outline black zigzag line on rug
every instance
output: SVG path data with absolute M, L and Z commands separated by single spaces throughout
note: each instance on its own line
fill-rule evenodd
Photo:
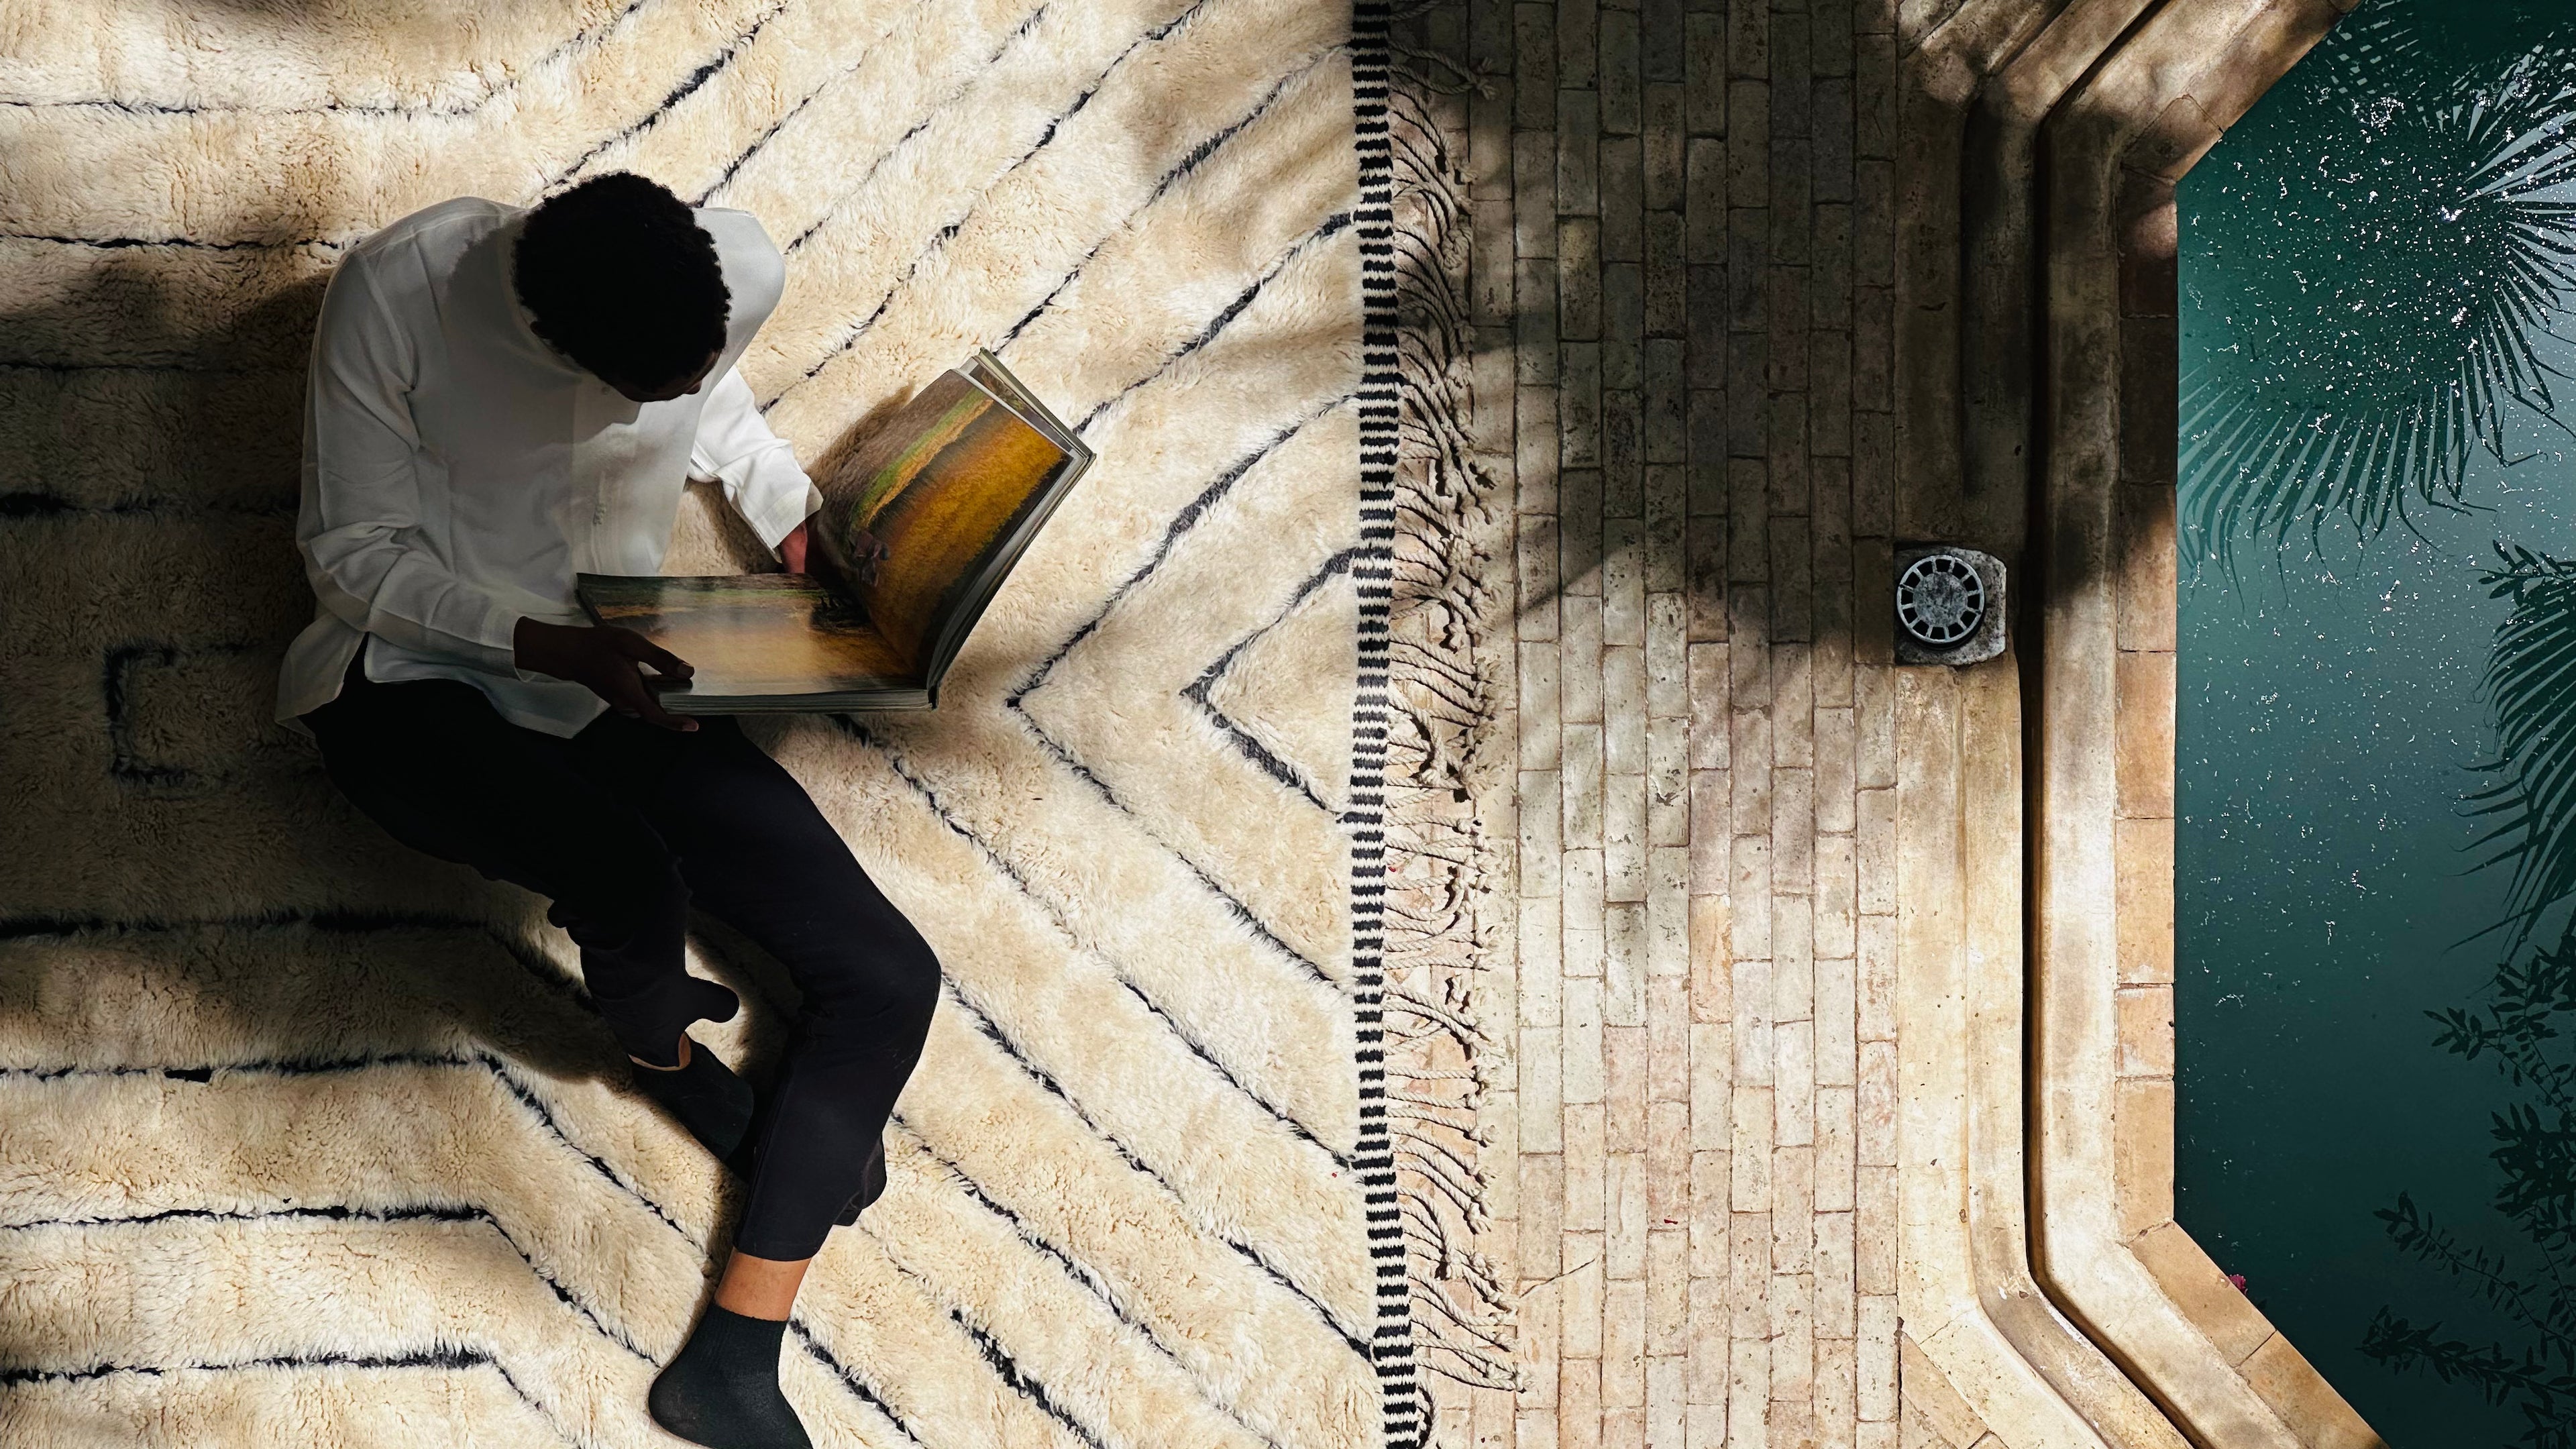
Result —
M 1042 1380 L 1022 1369 L 985 1327 L 968 1317 L 962 1309 L 952 1306 L 946 1309 L 950 1320 L 978 1346 L 997 1375 L 1016 1394 L 1029 1401 L 1065 1427 L 1092 1449 L 1109 1449 L 1093 1428 L 1053 1401 Z M 925 1286 L 926 1295 L 937 1301 L 937 1281 L 919 1273 L 889 1252 L 886 1260 L 898 1272 Z
M 1389 6 L 1355 0 L 1353 11 L 1354 141 L 1359 172 L 1364 330 L 1364 405 L 1360 441 L 1359 554 L 1352 571 L 1360 586 L 1359 685 L 1354 708 L 1351 805 L 1346 817 L 1355 834 L 1353 853 L 1354 1005 L 1362 1026 L 1358 1053 L 1370 1256 L 1378 1278 L 1376 1343 L 1383 1402 L 1383 1438 L 1389 1449 L 1417 1449 L 1426 1441 L 1428 1407 L 1412 1361 L 1410 1283 L 1385 1100 L 1383 1008 L 1384 852 L 1369 842 L 1382 838 L 1389 705 L 1386 653 L 1392 596 L 1371 584 L 1392 574 L 1392 528 L 1374 506 L 1389 501 L 1397 462 L 1393 379 L 1380 375 L 1380 347 L 1387 347 L 1400 324 L 1392 276 L 1381 263 L 1392 231 L 1392 167 L 1383 122 L 1389 61 Z
M 1199 1389 L 1204 1402 L 1274 1449 L 1285 1449 L 1223 1402 L 1201 1376 L 1152 1327 L 1129 1312 L 1115 1289 L 1092 1267 L 1069 1256 L 1007 1206 L 992 1198 L 981 1183 L 932 1146 L 905 1121 L 904 1127 L 923 1153 L 949 1172 L 962 1192 L 983 1209 L 1002 1220 L 1026 1247 L 1052 1260 L 1067 1277 L 1090 1292 L 1120 1324 L 1134 1331 Z
M 1277 615 L 1230 646 L 1180 693 L 1200 709 L 1209 721 L 1232 741 L 1239 752 L 1279 783 L 1298 792 L 1321 812 L 1333 813 L 1304 774 L 1277 756 L 1211 702 L 1210 693 L 1243 650 L 1278 624 L 1332 579 L 1348 574 L 1356 552 L 1347 548 L 1333 555 L 1319 570 L 1301 583 Z
M 1086 252 L 1038 304 L 1014 323 L 991 348 L 999 356 L 1074 283 L 1112 240 L 1131 231 L 1137 220 L 1156 205 L 1175 186 L 1188 177 L 1233 138 L 1264 115 L 1289 86 L 1310 73 L 1340 47 L 1333 47 L 1318 55 L 1314 61 L 1281 77 L 1250 112 L 1210 136 L 1161 177 L 1145 201 L 1128 213 Z
M 417 119 L 461 117 L 475 114 L 502 96 L 514 92 L 526 78 L 580 49 L 590 48 L 656 0 L 631 0 L 615 14 L 558 42 L 532 63 L 511 67 L 507 79 L 483 86 L 483 94 L 472 100 L 447 106 L 392 106 L 340 103 L 299 107 L 269 107 L 221 105 L 179 105 L 96 97 L 55 100 L 0 99 L 0 110 L 99 109 L 123 114 L 172 116 L 248 114 L 270 116 L 329 115 L 388 116 Z
M 0 1067 L 0 1077 L 25 1076 L 51 1079 L 65 1076 L 155 1074 L 198 1080 L 209 1079 L 214 1071 L 298 1075 L 362 1071 L 389 1064 L 480 1066 L 493 1074 L 551 1135 L 618 1189 L 638 1202 L 697 1251 L 705 1252 L 708 1244 L 681 1225 L 641 1186 L 571 1139 L 549 1107 L 509 1069 L 506 1060 L 487 1052 L 478 1051 L 446 1057 L 389 1055 L 334 1062 L 259 1061 L 204 1068 L 134 1067 L 35 1069 Z M 813 1342 L 802 1318 L 790 1322 L 819 1360 L 827 1364 L 852 1392 L 881 1411 L 916 1444 L 920 1442 L 907 1425 L 864 1381 Z M 601 1326 L 602 1335 L 641 1355 L 631 1342 Z M 539 1272 L 561 1296 L 564 1291 L 554 1280 Z M 596 1315 L 584 1308 L 584 1315 L 597 1324 Z
M 858 179 L 833 194 L 821 212 L 781 248 L 782 255 L 792 255 L 844 212 L 844 204 L 865 188 L 885 165 L 938 121 L 947 109 L 984 81 L 994 67 L 1036 29 L 1052 7 L 1043 3 L 1002 38 L 977 70 L 931 104 L 927 111 L 878 155 Z M 1161 36 L 1151 30 L 1135 40 L 1092 77 L 1067 110 L 1051 117 L 1036 143 L 988 177 L 984 189 L 1018 169 L 1050 143 L 1062 121 L 1082 109 L 1107 76 L 1138 48 Z M 932 253 L 940 239 L 953 235 L 974 212 L 971 201 L 967 210 L 935 233 L 932 245 L 917 253 L 904 274 L 907 280 Z M 1211 0 L 1197 0 L 1185 14 L 1193 13 Z
M 584 1441 L 567 1431 L 542 1404 L 529 1395 L 493 1356 L 453 1345 L 404 1354 L 386 1355 L 331 1354 L 288 1355 L 215 1363 L 186 1363 L 159 1365 L 101 1363 L 67 1370 L 0 1367 L 0 1386 L 83 1381 L 125 1374 L 154 1377 L 183 1372 L 217 1372 L 275 1368 L 342 1368 L 374 1371 L 431 1368 L 445 1370 L 482 1368 L 492 1370 L 519 1400 L 548 1424 L 566 1444 L 581 1445 Z
M 1099 1122 L 1053 1074 L 1031 1059 L 999 1024 L 963 992 L 952 978 L 948 982 L 948 1000 L 974 1024 L 974 1029 L 1020 1067 L 1031 1080 L 1060 1101 L 1103 1147 L 1118 1153 L 1118 1158 L 1131 1171 L 1171 1196 L 1175 1204 L 1188 1204 L 1189 1199 L 1120 1137 Z M 1303 1303 L 1354 1354 L 1368 1357 L 1368 1346 L 1320 1299 L 1277 1266 L 1255 1246 L 1226 1233 L 1208 1229 L 1205 1234 L 1234 1251 L 1234 1255 Z M 1364 1162 L 1344 1171 L 1363 1171 Z
M 1109 965 L 1117 983 L 1164 1023 L 1177 1040 L 1229 1086 L 1244 1095 L 1298 1138 L 1310 1144 L 1345 1171 L 1350 1166 L 1347 1157 L 1331 1148 L 1305 1122 L 1242 1080 L 1203 1041 L 1122 972 L 1109 954 L 1087 945 L 1060 912 L 1033 889 L 1027 877 L 990 842 L 953 815 L 924 778 L 916 774 L 891 746 L 853 723 L 844 723 L 843 729 L 884 755 L 890 768 L 917 792 L 941 824 L 972 844 L 987 863 L 1042 912 L 1066 939 Z
M 926 1449 L 924 1442 L 907 1421 L 870 1385 L 848 1367 L 816 1338 L 800 1314 L 789 1319 L 789 1331 L 809 1357 L 822 1366 L 856 1398 L 873 1408 L 916 1449 Z
M 856 59 L 819 82 L 772 122 L 727 164 L 716 180 L 700 190 L 690 203 L 694 206 L 709 205 L 713 197 L 727 186 L 744 166 L 829 89 L 857 73 L 873 51 L 863 48 Z M 903 23 L 926 24 L 924 17 L 936 14 L 940 0 L 918 0 Z M 867 170 L 850 189 L 864 186 L 895 148 L 889 148 L 871 161 Z M 1022 24 L 1022 28 L 1035 24 L 1049 6 L 1043 2 Z M 918 124 L 896 142 L 897 148 L 920 129 Z M 954 99 L 954 91 L 940 103 Z
M 797 379 L 763 403 L 764 410 L 814 377 L 837 358 L 852 349 L 903 293 L 909 283 L 977 214 L 991 190 L 1050 146 L 1064 123 L 1081 112 L 1104 85 L 1137 52 L 1170 36 L 1215 0 L 1197 0 L 1174 19 L 1142 35 L 1101 69 L 1065 110 L 1052 117 L 1034 142 L 1015 159 L 996 170 L 966 202 L 964 208 L 936 231 L 866 317 L 854 325 Z M 835 199 L 835 204 L 780 250 L 790 256 L 842 213 L 841 203 L 865 185 L 865 178 Z M 936 111 L 909 130 L 871 168 L 869 174 L 939 119 Z M 1152 204 L 1161 193 L 1160 188 L 1150 198 L 1111 227 L 1112 234 Z M 1020 37 L 1016 32 L 994 56 L 996 62 Z M 941 104 L 973 88 L 970 81 Z
M 1181 537 L 1194 528 L 1206 511 L 1254 467 L 1303 430 L 1349 401 L 1348 395 L 1332 399 L 1285 426 L 1252 451 L 1230 465 L 1175 515 L 1150 558 L 1110 593 L 1101 606 L 1005 696 L 1005 704 L 1036 742 L 1078 779 L 1091 786 L 1107 804 L 1136 823 L 1138 829 L 1174 856 L 1256 938 L 1298 965 L 1313 981 L 1335 985 L 1322 967 L 1287 942 L 1243 902 L 1213 878 L 1201 864 L 1157 833 L 1101 778 L 1030 716 L 1023 702 L 1082 641 L 1097 630 L 1129 592 L 1160 567 Z
M 770 23 L 787 10 L 790 0 L 776 0 L 747 28 L 730 39 L 721 51 L 678 82 L 641 120 L 619 132 L 602 139 L 554 175 L 550 184 L 558 183 L 580 173 L 588 163 L 612 147 L 647 132 L 660 123 L 663 118 L 725 68 L 744 50 L 754 44 Z
M 138 1215 L 69 1217 L 0 1222 L 0 1232 L 15 1232 L 47 1227 L 136 1227 L 181 1220 L 258 1222 L 301 1218 L 387 1223 L 430 1222 L 480 1222 L 491 1228 L 560 1302 L 582 1316 L 603 1337 L 644 1362 L 655 1363 L 651 1356 L 573 1296 L 556 1276 L 544 1269 L 487 1207 L 472 1202 L 389 1208 L 362 1208 L 341 1203 L 255 1210 L 176 1208 Z

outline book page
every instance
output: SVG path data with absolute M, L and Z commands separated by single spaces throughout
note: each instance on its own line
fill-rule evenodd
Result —
M 927 669 L 944 625 L 988 574 L 1028 508 L 1070 462 L 1068 453 L 962 374 L 951 370 L 935 380 L 857 448 L 824 486 L 826 527 L 815 531 L 829 567 L 837 571 L 887 642 L 918 670 Z M 857 585 L 851 527 L 864 528 L 885 545 L 874 583 Z

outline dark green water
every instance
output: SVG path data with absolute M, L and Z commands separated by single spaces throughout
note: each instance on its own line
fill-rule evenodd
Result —
M 2562 185 L 2498 206 L 2534 128 L 2569 118 L 2576 5 L 2366 3 L 2187 176 L 2181 192 L 2185 510 L 2245 499 L 2237 521 L 2291 521 L 2287 536 L 2238 532 L 2230 569 L 2187 537 L 2182 571 L 2177 843 L 2178 1217 L 2215 1259 L 2396 1449 L 2526 1442 L 2528 1395 L 2490 1395 L 2364 1343 L 2382 1310 L 2443 1340 L 2536 1353 L 2544 1377 L 2576 1361 L 2576 1234 L 2541 1242 L 2498 1210 L 2491 1115 L 2534 1097 L 2495 1068 L 2437 1044 L 2429 1010 L 2479 1007 L 2513 937 L 2480 933 L 2510 915 L 2510 869 L 2476 869 L 2472 844 L 2497 822 L 2470 816 L 2463 800 L 2500 777 L 2469 768 L 2496 757 L 2485 676 L 2512 604 L 2481 584 L 2498 540 L 2576 558 L 2576 469 L 2547 397 L 2487 397 L 2505 462 L 2473 446 L 2446 467 L 2412 458 L 2305 470 L 2283 460 L 2345 419 L 2407 415 L 2444 380 L 2477 373 L 2479 303 L 2528 282 L 2513 261 Z M 2530 1318 L 2500 1308 L 2466 1275 L 2403 1250 L 2379 1216 L 2404 1194 L 2472 1251 L 2501 1255 Z M 2576 375 L 2576 329 L 2544 285 L 2524 331 L 2534 360 Z M 2269 419 L 2291 449 L 2252 446 Z M 2576 1119 L 2549 1117 L 2561 1132 L 2576 1165 Z M 2470 513 L 2425 506 L 2455 489 Z M 2543 1415 L 2576 1428 L 2576 1404 Z M 2556 941 L 2562 902 L 2538 939 Z

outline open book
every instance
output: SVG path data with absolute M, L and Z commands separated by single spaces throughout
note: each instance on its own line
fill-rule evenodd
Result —
M 818 486 L 825 501 L 809 522 L 807 575 L 666 576 L 578 575 L 577 598 L 595 621 L 636 630 L 695 666 L 687 684 L 655 684 L 662 705 L 676 715 L 933 707 L 944 674 L 995 591 L 1094 454 L 990 354 L 981 350 L 967 364 L 943 374 L 904 405 Z M 863 530 L 884 546 L 872 579 L 865 576 L 866 549 L 851 530 Z

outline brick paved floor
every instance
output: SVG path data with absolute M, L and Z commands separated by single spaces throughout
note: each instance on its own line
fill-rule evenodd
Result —
M 1889 1 L 1478 3 L 1420 9 L 1400 24 L 1415 73 L 1464 90 L 1441 101 L 1470 178 L 1478 449 L 1514 507 L 1517 588 L 1506 738 L 1518 744 L 1517 920 L 1496 967 L 1513 1015 L 1488 1009 L 1509 1049 L 1492 1103 L 1495 1225 L 1485 1245 L 1520 1291 L 1522 1392 L 1442 1387 L 1441 1443 L 1529 1448 L 1891 1446 L 1897 1442 L 1893 706 L 1878 600 L 1889 557 L 1896 38 Z

